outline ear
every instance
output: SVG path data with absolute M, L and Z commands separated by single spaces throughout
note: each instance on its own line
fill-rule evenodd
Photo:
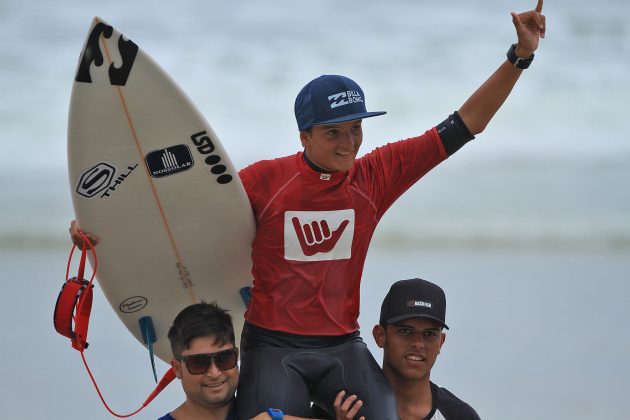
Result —
M 376 343 L 379 348 L 384 348 L 384 347 L 386 343 L 386 332 L 384 327 L 378 324 L 373 327 L 373 329 L 372 333 Z
M 177 379 L 181 379 L 182 375 L 181 368 L 181 363 L 174 359 L 171 359 L 170 364 L 174 371 L 175 371 Z
M 446 336 L 446 334 L 442 332 L 441 331 L 440 346 L 438 351 L 438 355 L 441 351 L 441 349 L 445 342 Z
M 306 131 L 301 131 L 300 134 L 300 138 L 302 146 L 305 147 L 309 144 L 310 140 L 310 133 Z

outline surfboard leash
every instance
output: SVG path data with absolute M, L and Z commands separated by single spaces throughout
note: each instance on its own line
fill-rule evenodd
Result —
M 73 349 L 81 352 L 88 347 L 87 339 L 89 323 L 93 297 L 93 283 L 98 265 L 98 260 L 96 253 L 92 244 L 82 232 L 80 232 L 83 240 L 81 258 L 77 276 L 69 278 L 70 267 L 76 244 L 72 247 L 68 261 L 66 271 L 66 280 L 58 297 L 55 307 L 53 320 L 56 331 L 60 334 L 71 339 Z M 83 279 L 88 245 L 94 258 L 94 269 L 90 281 Z
M 71 339 L 72 347 L 80 353 L 84 365 L 101 401 L 110 414 L 119 418 L 125 418 L 133 416 L 143 409 L 171 382 L 175 379 L 176 375 L 173 369 L 169 368 L 150 395 L 138 409 L 128 414 L 120 414 L 113 411 L 106 402 L 88 365 L 83 351 L 88 348 L 87 336 L 93 297 L 93 282 L 96 275 L 98 264 L 98 259 L 93 245 L 83 232 L 79 231 L 82 238 L 82 250 L 77 277 L 69 278 L 70 267 L 76 244 L 71 248 L 66 270 L 66 280 L 59 295 L 55 306 L 53 320 L 56 331 L 60 334 Z M 92 275 L 89 281 L 83 278 L 88 246 L 92 254 L 94 263 Z

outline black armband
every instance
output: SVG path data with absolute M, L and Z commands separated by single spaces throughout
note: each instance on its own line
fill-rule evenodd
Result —
M 450 156 L 453 154 L 469 141 L 475 138 L 470 132 L 464 123 L 457 111 L 456 111 L 436 127 L 438 133 L 448 155 Z

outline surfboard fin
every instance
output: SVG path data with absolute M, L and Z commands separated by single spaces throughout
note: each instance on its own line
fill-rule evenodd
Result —
M 241 297 L 244 303 L 245 307 L 248 307 L 250 299 L 251 299 L 251 287 L 249 286 L 245 286 L 247 287 L 242 287 L 239 291 Z
M 147 344 L 149 352 L 152 369 L 154 377 L 156 383 L 158 382 L 157 377 L 154 354 L 153 345 L 156 341 L 156 336 L 155 331 L 152 320 L 150 316 L 145 316 L 139 319 L 140 329 L 141 330 L 144 343 Z

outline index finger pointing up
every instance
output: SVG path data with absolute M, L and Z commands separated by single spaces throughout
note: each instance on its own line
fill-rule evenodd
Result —
M 536 5 L 535 11 L 539 13 L 543 12 L 542 11 L 543 5 L 543 0 L 538 0 L 537 7 Z

